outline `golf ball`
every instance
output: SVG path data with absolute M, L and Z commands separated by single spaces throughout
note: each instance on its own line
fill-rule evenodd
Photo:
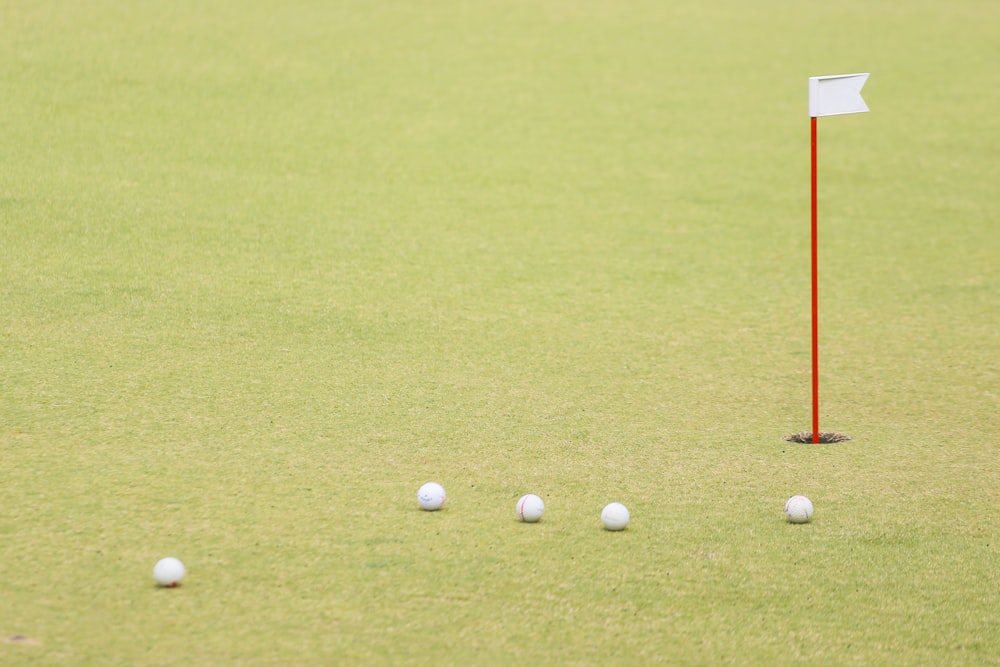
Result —
M 185 567 L 179 559 L 172 557 L 168 557 L 162 559 L 155 564 L 153 571 L 153 575 L 159 586 L 166 587 L 175 587 L 179 585 L 186 573 Z
M 517 514 L 521 521 L 530 523 L 539 521 L 544 511 L 544 502 L 540 497 L 534 494 L 528 494 L 523 496 L 517 501 L 516 508 Z
M 440 509 L 445 501 L 446 495 L 444 488 L 440 484 L 433 482 L 429 482 L 421 486 L 418 492 L 417 497 L 420 508 L 424 510 L 431 511 Z
M 604 507 L 601 513 L 601 520 L 606 530 L 613 531 L 620 531 L 625 529 L 629 521 L 630 517 L 628 509 L 622 504 L 617 502 L 613 502 Z
M 806 497 L 799 494 L 788 499 L 784 508 L 784 512 L 789 522 L 798 524 L 807 523 L 811 520 L 814 512 L 814 508 L 812 502 Z

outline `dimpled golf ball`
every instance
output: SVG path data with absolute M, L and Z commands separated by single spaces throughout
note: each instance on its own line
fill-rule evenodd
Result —
M 799 494 L 788 499 L 784 508 L 784 512 L 789 522 L 797 524 L 808 523 L 811 519 L 814 512 L 814 508 L 812 502 L 806 497 Z
M 521 521 L 531 523 L 539 521 L 544 511 L 544 502 L 540 497 L 534 494 L 528 494 L 523 496 L 517 501 L 516 509 L 517 514 Z
M 422 510 L 432 511 L 440 509 L 445 502 L 446 494 L 444 489 L 440 484 L 433 482 L 429 482 L 421 486 L 418 492 L 417 497 L 419 505 Z
M 613 502 L 604 507 L 601 513 L 601 520 L 606 530 L 613 531 L 620 531 L 625 529 L 628 524 L 630 517 L 628 509 L 622 504 L 617 502 Z
M 185 567 L 179 559 L 171 557 L 166 557 L 157 562 L 153 570 L 153 575 L 159 586 L 172 588 L 178 586 L 186 573 Z

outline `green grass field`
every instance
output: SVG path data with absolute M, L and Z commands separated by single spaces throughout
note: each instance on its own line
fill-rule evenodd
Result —
M 205 2 L 9 0 L 0 14 L 0 665 L 619 665 L 674 664 L 1000 665 L 1000 439 L 1000 300 L 998 3 L 986 0 L 864 2 L 512 0 Z M 814 447 L 783 442 L 783 435 L 810 428 L 809 160 L 808 76 L 871 71 L 864 94 L 872 113 L 820 120 L 821 428 L 853 435 L 852 443 Z M 190 570 L 180 589 L 157 589 L 150 574 L 157 559 L 177 555 Z M 790 526 L 780 511 L 791 494 L 809 495 L 817 509 L 811 525 Z M 547 514 L 534 526 L 515 521 L 514 501 L 529 491 L 544 497 Z M 626 503 L 633 519 L 624 533 L 602 531 L 598 513 L 611 500 Z M 420 512 L 415 490 L 430 479 L 449 490 L 444 511 Z

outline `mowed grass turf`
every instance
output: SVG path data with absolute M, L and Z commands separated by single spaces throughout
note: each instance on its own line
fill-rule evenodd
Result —
M 1000 236 L 997 225 L 998 7 L 994 2 L 520 2 L 14 2 L 0 8 L 0 657 L 2 665 L 655 664 L 996 664 L 998 591 Z M 821 427 L 853 435 L 852 443 L 815 447 L 781 441 L 810 425 L 808 76 L 872 71 L 865 93 L 872 114 L 820 119 Z M 190 572 L 179 590 L 156 589 L 151 567 L 168 554 L 183 559 Z M 791 494 L 809 495 L 817 509 L 811 525 L 787 525 L 780 510 Z M 529 491 L 545 498 L 546 516 L 535 526 L 515 521 L 514 501 Z M 611 500 L 626 503 L 633 518 L 625 533 L 603 532 L 598 513 Z M 444 511 L 419 512 L 415 490 L 430 479 L 449 490 Z

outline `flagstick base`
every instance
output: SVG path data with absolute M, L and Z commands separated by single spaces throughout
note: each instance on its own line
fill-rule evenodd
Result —
M 829 444 L 850 441 L 854 438 L 844 434 L 832 432 L 819 432 L 818 444 Z M 809 444 L 814 444 L 815 442 L 812 431 L 805 431 L 786 436 L 782 439 L 789 442 Z

